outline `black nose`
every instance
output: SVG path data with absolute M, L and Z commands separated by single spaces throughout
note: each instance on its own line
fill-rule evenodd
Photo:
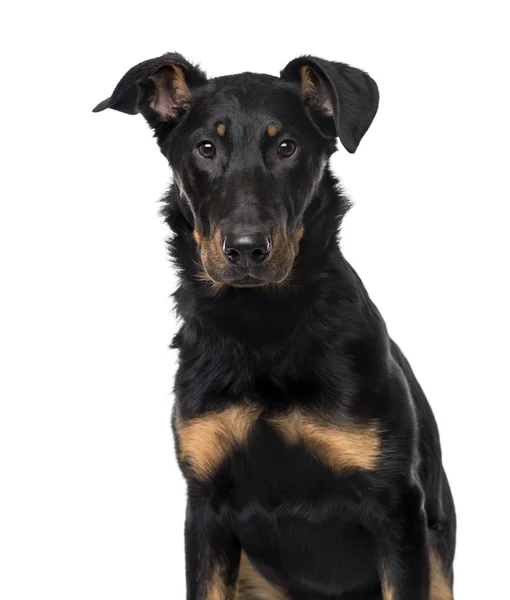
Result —
M 252 264 L 260 264 L 266 259 L 270 252 L 271 248 L 271 240 L 270 236 L 260 232 L 254 233 L 228 233 L 224 236 L 222 248 L 224 252 L 231 262 L 235 263 L 241 266 L 248 266 Z

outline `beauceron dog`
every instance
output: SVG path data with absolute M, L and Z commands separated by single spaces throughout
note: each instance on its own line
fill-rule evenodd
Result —
M 188 487 L 188 500 L 185 529 L 187 600 L 451 600 L 456 527 L 454 505 L 442 462 L 438 430 L 429 404 L 404 355 L 388 335 L 385 324 L 355 271 L 342 256 L 337 239 L 341 222 L 350 205 L 327 164 L 338 139 L 353 154 L 378 110 L 378 86 L 363 70 L 305 55 L 290 62 L 278 77 L 249 73 L 207 79 L 205 73 L 178 54 L 170 53 L 135 66 L 124 75 L 110 96 L 93 110 L 110 109 L 144 116 L 173 172 L 174 182 L 164 200 L 163 214 L 174 235 L 168 245 L 181 277 L 174 298 L 183 324 L 173 343 L 180 350 L 172 421 L 178 459 Z

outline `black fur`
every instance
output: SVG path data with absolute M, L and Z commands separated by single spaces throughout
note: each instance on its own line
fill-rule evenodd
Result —
M 199 478 L 180 453 L 180 463 L 188 484 L 186 535 L 188 600 L 215 598 L 210 590 L 213 566 L 218 565 L 227 590 L 234 589 L 242 549 L 259 572 L 284 590 L 291 600 L 373 600 L 383 598 L 381 578 L 385 576 L 392 600 L 423 600 L 436 597 L 430 587 L 430 549 L 438 556 L 445 581 L 452 585 L 455 541 L 455 517 L 453 501 L 442 465 L 438 431 L 431 409 L 402 352 L 389 337 L 384 322 L 354 270 L 344 258 L 338 244 L 339 227 L 350 204 L 326 164 L 338 138 L 353 153 L 374 118 L 378 102 L 377 86 L 367 74 L 347 66 L 306 56 L 289 63 L 279 78 L 248 73 L 209 80 L 179 55 L 171 54 L 138 65 L 122 79 L 111 98 L 98 105 L 97 111 L 109 107 L 132 114 L 140 111 L 147 119 L 178 180 L 164 200 L 163 214 L 174 235 L 168 245 L 181 279 L 174 297 L 183 325 L 174 340 L 181 361 L 176 378 L 174 422 L 179 452 L 178 423 L 203 418 L 234 406 L 260 406 L 262 412 L 245 444 L 228 454 L 210 479 Z M 285 415 L 297 407 L 341 429 L 349 423 L 377 422 L 382 444 L 381 459 L 375 469 L 336 472 L 299 444 L 287 443 L 269 423 L 273 415 Z M 290 237 L 302 226 L 305 230 L 295 257 L 290 248 L 278 269 L 262 264 L 250 270 L 251 287 L 238 287 L 246 275 L 225 261 L 215 282 L 203 277 L 204 266 L 193 233 L 209 240 L 217 230 L 256 228 Z M 155 76 L 170 63 L 182 68 L 190 95 L 186 101 L 164 86 L 173 85 L 175 71 Z M 278 143 L 296 138 L 299 150 L 289 159 L 277 158 Z M 217 145 L 214 161 L 199 156 L 195 148 L 204 137 Z M 312 68 L 313 94 L 302 92 L 302 66 Z M 166 116 L 154 109 L 153 93 L 169 102 Z M 267 123 L 277 123 L 279 132 L 271 138 L 266 133 Z M 225 136 L 216 134 L 217 123 L 226 123 Z M 240 598 L 257 598 L 241 588 Z

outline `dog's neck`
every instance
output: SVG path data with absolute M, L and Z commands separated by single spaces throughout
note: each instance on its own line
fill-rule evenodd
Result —
M 346 367 L 353 350 L 369 365 L 374 365 L 372 350 L 388 343 L 384 324 L 356 274 L 341 254 L 338 242 L 339 225 L 350 204 L 342 194 L 334 177 L 327 170 L 304 216 L 305 233 L 302 239 L 291 282 L 278 290 L 226 288 L 215 293 L 198 276 L 200 270 L 193 233 L 193 226 L 183 212 L 178 190 L 170 190 L 163 213 L 174 234 L 168 246 L 179 272 L 180 284 L 174 296 L 183 325 L 174 340 L 174 347 L 180 349 L 180 365 L 175 388 L 199 405 L 203 398 L 230 395 L 243 396 L 256 386 L 262 386 L 265 394 L 275 389 L 275 398 L 284 398 L 288 394 L 310 396 L 322 385 L 336 393 L 337 370 Z M 347 362 L 344 366 L 338 364 L 339 347 Z M 308 388 L 317 379 L 314 390 Z

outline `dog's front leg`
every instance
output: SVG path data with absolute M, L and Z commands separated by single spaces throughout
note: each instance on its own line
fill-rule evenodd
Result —
M 221 522 L 217 515 L 205 499 L 198 500 L 192 497 L 188 501 L 185 530 L 187 600 L 235 600 L 237 596 L 237 584 L 241 551 L 239 543 L 225 524 Z
M 430 596 L 430 570 L 426 518 L 424 513 L 421 490 L 411 487 L 399 496 L 398 502 L 391 509 L 388 520 L 383 529 L 379 544 L 379 568 L 383 600 L 441 600 Z

